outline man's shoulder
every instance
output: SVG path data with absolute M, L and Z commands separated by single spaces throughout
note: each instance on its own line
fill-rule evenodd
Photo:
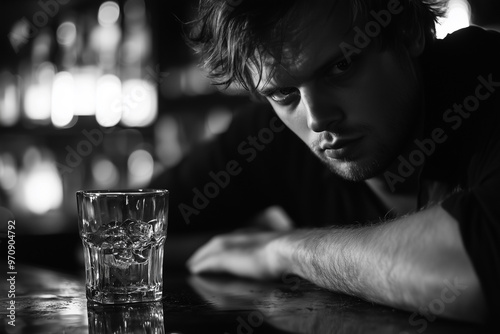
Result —
M 436 47 L 428 55 L 424 75 L 426 98 L 426 138 L 433 138 L 432 133 L 440 133 L 443 142 L 436 146 L 435 152 L 428 159 L 428 166 L 444 178 L 457 178 L 466 174 L 473 155 L 477 155 L 478 149 L 493 148 L 489 144 L 498 133 L 498 127 L 500 116 L 500 90 L 497 85 L 500 81 L 500 33 L 483 29 L 478 27 L 469 27 L 451 34 L 444 39 L 436 42 Z M 485 156 L 491 153 L 485 152 Z
M 496 79 L 500 74 L 500 33 L 475 26 L 470 26 L 450 34 L 444 39 L 435 41 L 426 51 L 421 60 L 423 71 L 424 83 L 427 95 L 432 101 L 432 106 L 442 109 L 461 101 L 473 92 L 478 83 L 478 78 L 493 75 Z
M 500 32 L 476 26 L 471 26 L 454 32 L 448 35 L 443 40 L 437 40 L 432 43 L 424 57 L 424 63 L 432 67 L 438 66 L 443 68 L 460 65 L 465 60 L 470 62 L 462 65 L 464 70 L 472 67 L 493 66 L 500 64 L 498 61 L 500 53 Z M 470 63 L 471 61 L 476 61 L 476 63 Z
M 489 43 L 498 42 L 500 39 L 500 32 L 493 30 L 488 29 L 478 26 L 471 26 L 458 30 L 448 35 L 442 40 L 447 44 L 458 44 L 466 46 L 467 45 L 486 45 Z

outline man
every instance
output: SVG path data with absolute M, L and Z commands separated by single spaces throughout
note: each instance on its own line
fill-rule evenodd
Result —
M 290 231 L 227 234 L 214 238 L 191 257 L 187 265 L 193 273 L 224 272 L 258 279 L 279 278 L 284 273 L 296 274 L 328 289 L 358 296 L 370 301 L 407 310 L 428 310 L 433 301 L 440 299 L 444 308 L 434 312 L 445 317 L 482 323 L 500 311 L 500 248 L 500 212 L 498 204 L 500 181 L 500 96 L 499 35 L 479 28 L 465 29 L 442 41 L 434 40 L 434 22 L 443 10 L 443 1 L 398 0 L 235 1 L 206 0 L 201 2 L 199 19 L 191 39 L 212 79 L 219 84 L 242 87 L 268 101 L 274 112 L 262 107 L 243 112 L 237 116 L 227 132 L 186 158 L 179 166 L 158 178 L 151 186 L 167 186 L 172 192 L 172 222 L 218 224 L 235 228 L 244 220 L 272 205 L 282 206 L 297 227 Z

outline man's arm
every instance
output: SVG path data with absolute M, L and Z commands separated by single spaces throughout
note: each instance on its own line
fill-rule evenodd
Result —
M 417 311 L 461 320 L 481 322 L 486 318 L 486 307 L 479 281 L 462 243 L 457 221 L 440 207 L 436 206 L 393 221 L 364 227 L 317 229 L 247 235 L 235 234 L 218 237 L 198 251 L 191 259 L 188 264 L 192 272 L 221 271 L 256 278 L 280 277 L 284 273 L 296 274 L 328 289 L 358 296 L 369 301 L 411 311 Z

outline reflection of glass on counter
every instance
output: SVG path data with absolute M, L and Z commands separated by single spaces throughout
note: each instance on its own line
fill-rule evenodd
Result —
M 88 317 L 89 333 L 117 333 L 165 333 L 164 325 L 163 308 L 162 302 L 147 303 L 130 305 L 120 305 L 106 306 L 95 304 L 89 302 L 87 307 L 88 313 Z

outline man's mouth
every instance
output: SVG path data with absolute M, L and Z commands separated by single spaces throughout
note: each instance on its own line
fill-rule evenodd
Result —
M 359 146 L 359 144 L 363 138 L 362 136 L 358 136 L 354 137 L 350 137 L 336 138 L 331 142 L 324 142 L 320 144 L 320 148 L 324 155 L 329 158 L 337 160 L 344 160 L 354 156 Z

